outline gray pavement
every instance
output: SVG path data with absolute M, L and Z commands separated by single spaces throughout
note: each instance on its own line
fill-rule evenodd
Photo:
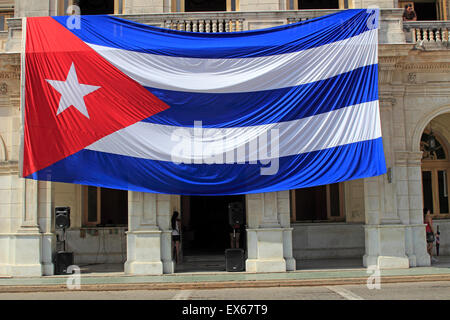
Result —
M 141 290 L 119 291 L 82 291 L 46 292 L 16 293 L 0 293 L 0 300 L 75 300 L 148 300 L 450 300 L 450 281 L 433 282 L 393 283 L 382 284 L 380 289 L 368 289 L 366 285 L 347 285 L 300 287 L 247 288 L 210 289 L 186 290 Z
M 144 296 L 153 290 L 169 290 L 228 289 L 234 288 L 241 289 L 283 287 L 295 287 L 328 286 L 328 294 L 340 295 L 345 297 L 345 291 L 333 291 L 334 286 L 351 285 L 360 285 L 364 286 L 375 273 L 362 267 L 357 261 L 345 260 L 331 260 L 329 261 L 298 261 L 299 270 L 288 272 L 260 273 L 212 271 L 195 272 L 191 270 L 189 265 L 184 271 L 178 270 L 175 274 L 131 276 L 122 272 L 123 265 L 94 265 L 82 267 L 81 274 L 78 278 L 81 290 L 90 292 L 101 291 L 117 291 L 126 292 L 132 290 L 145 292 Z M 414 282 L 441 282 L 450 281 L 450 257 L 440 257 L 439 262 L 429 267 L 417 267 L 405 269 L 395 269 L 377 270 L 384 284 Z M 24 278 L 18 277 L 0 277 L 0 294 L 27 292 L 66 292 L 69 296 L 73 295 L 76 299 L 77 293 L 70 292 L 67 285 L 74 276 L 70 275 L 49 276 Z M 348 297 L 357 297 L 348 292 Z

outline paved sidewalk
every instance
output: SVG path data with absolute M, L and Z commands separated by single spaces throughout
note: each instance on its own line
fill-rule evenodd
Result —
M 323 286 L 349 284 L 365 284 L 372 273 L 364 268 L 350 268 L 348 269 L 313 269 L 279 273 L 216 272 L 203 272 L 179 273 L 163 275 L 134 276 L 126 275 L 122 272 L 116 272 L 101 274 L 81 274 L 81 290 L 108 290 L 112 291 L 121 290 L 205 289 L 220 288 L 253 287 Z M 449 259 L 445 259 L 441 263 L 430 267 L 419 267 L 407 269 L 399 269 L 381 270 L 381 283 L 390 283 L 428 281 L 450 281 L 450 266 Z M 26 278 L 0 277 L 0 292 L 36 292 L 61 291 L 68 290 L 66 284 L 68 277 L 67 275 Z

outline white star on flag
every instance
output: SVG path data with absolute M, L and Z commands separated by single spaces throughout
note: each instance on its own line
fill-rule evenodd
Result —
M 66 109 L 73 105 L 76 109 L 89 119 L 89 115 L 85 104 L 84 97 L 85 96 L 101 88 L 100 86 L 96 86 L 83 84 L 79 84 L 74 64 L 73 62 L 70 69 L 65 81 L 51 80 L 46 80 L 51 86 L 61 94 L 61 98 L 59 104 L 57 115 L 58 115 Z

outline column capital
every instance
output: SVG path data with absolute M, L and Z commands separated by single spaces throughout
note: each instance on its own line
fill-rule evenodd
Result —
M 410 165 L 421 165 L 422 156 L 423 156 L 422 152 L 410 151 L 396 151 L 395 154 L 395 164 L 398 165 L 405 165 L 403 166 Z

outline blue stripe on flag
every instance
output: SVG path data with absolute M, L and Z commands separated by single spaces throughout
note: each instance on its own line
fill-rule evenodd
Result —
M 81 16 L 81 28 L 67 28 L 73 24 L 68 22 L 69 16 L 58 16 L 52 17 L 86 43 L 134 51 L 170 56 L 200 58 L 222 58 L 255 57 L 268 56 L 300 51 L 320 46 L 355 36 L 369 30 L 371 26 L 370 22 L 378 11 L 363 9 L 349 9 L 302 22 L 265 29 L 227 33 L 206 33 L 177 31 L 150 26 L 106 15 Z
M 87 150 L 83 150 L 44 169 L 27 177 L 40 180 L 47 180 L 73 183 L 103 187 L 138 191 L 190 195 L 224 195 L 267 192 L 308 187 L 379 175 L 386 173 L 386 168 L 382 143 L 382 138 L 365 141 L 298 155 L 280 158 L 278 174 L 272 175 L 260 176 L 260 165 L 240 164 L 215 164 L 211 165 L 201 164 L 177 165 L 171 162 L 159 161 L 135 158 Z
M 294 87 L 256 92 L 230 93 L 202 93 L 180 92 L 150 88 L 147 88 L 160 99 L 170 106 L 170 108 L 143 121 L 158 124 L 177 126 L 192 127 L 195 121 L 201 120 L 203 127 L 238 127 L 259 125 L 299 119 L 378 99 L 378 65 L 375 64 L 357 69 L 328 79 Z

